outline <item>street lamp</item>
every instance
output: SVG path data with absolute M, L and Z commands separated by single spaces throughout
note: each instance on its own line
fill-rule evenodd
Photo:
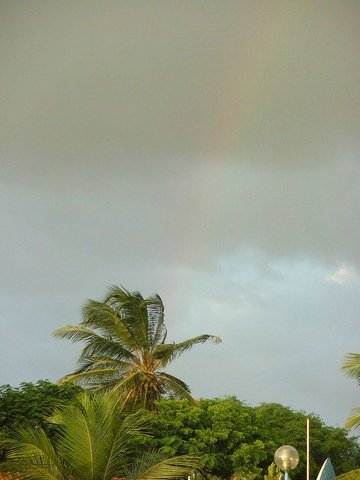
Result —
M 274 455 L 274 460 L 276 464 L 285 474 L 285 480 L 289 480 L 289 470 L 293 469 L 298 465 L 299 461 L 299 455 L 296 449 L 289 445 L 280 446 L 276 451 Z

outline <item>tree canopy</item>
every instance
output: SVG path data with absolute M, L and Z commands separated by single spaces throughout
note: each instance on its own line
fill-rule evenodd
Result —
M 46 380 L 40 380 L 34 383 L 28 382 L 23 382 L 17 387 L 13 387 L 9 385 L 4 385 L 0 386 L 0 431 L 8 430 L 14 427 L 26 425 L 31 425 L 44 428 L 49 432 L 51 430 L 51 426 L 45 419 L 52 414 L 55 409 L 69 403 L 80 393 L 81 389 L 78 385 L 70 384 L 58 385 Z
M 233 397 L 222 399 L 201 399 L 195 406 L 186 401 L 160 401 L 159 406 L 159 413 L 151 417 L 154 434 L 154 438 L 146 440 L 153 446 L 161 446 L 174 455 L 182 453 L 199 452 L 204 453 L 205 463 L 205 474 L 228 478 L 234 473 L 248 480 L 262 478 L 273 461 L 274 453 L 279 446 L 290 443 L 299 451 L 301 462 L 291 475 L 294 480 L 305 477 L 306 463 L 306 414 L 278 404 L 262 404 L 256 407 L 250 406 Z M 360 467 L 360 447 L 355 438 L 348 438 L 346 430 L 327 426 L 315 415 L 310 415 L 311 433 L 310 439 L 311 447 L 311 477 L 315 478 L 326 458 L 330 457 L 337 475 Z

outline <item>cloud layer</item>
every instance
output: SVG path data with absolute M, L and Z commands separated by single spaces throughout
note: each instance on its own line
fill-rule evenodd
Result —
M 146 2 L 120 3 L 77 2 L 73 4 L 47 4 L 36 1 L 24 6 L 4 1 L 2 5 L 2 83 L 4 90 L 2 105 L 3 152 L 6 160 L 13 161 L 20 155 L 26 158 L 36 174 L 55 172 L 58 176 L 72 169 L 75 161 L 80 172 L 121 163 L 122 168 L 152 169 L 156 165 L 179 168 L 179 161 L 192 164 L 194 157 L 216 160 L 229 157 L 235 163 L 252 162 L 289 167 L 325 163 L 356 154 L 358 147 L 360 62 L 357 46 L 359 5 L 355 2 L 338 3 L 326 8 L 314 3 L 261 5 L 250 2 L 227 2 L 226 6 L 197 2 L 184 2 L 180 5 L 150 4 Z
M 360 59 L 358 54 L 360 6 L 358 2 L 319 3 L 193 2 L 95 2 L 46 3 L 35 0 L 30 3 L 4 1 L 0 8 L 0 72 L 2 89 L 0 119 L 1 302 L 0 312 L 7 349 L 0 350 L 1 383 L 60 377 L 73 368 L 78 349 L 50 338 L 51 331 L 61 325 L 79 322 L 81 304 L 88 298 L 100 298 L 109 284 L 116 283 L 150 294 L 157 290 L 165 301 L 169 330 L 176 340 L 207 332 L 223 336 L 223 346 L 201 348 L 173 367 L 199 395 L 235 394 L 252 402 L 277 401 L 319 413 L 332 423 L 340 424 L 356 402 L 357 386 L 344 379 L 339 367 L 346 351 L 358 351 L 360 207 L 359 177 Z

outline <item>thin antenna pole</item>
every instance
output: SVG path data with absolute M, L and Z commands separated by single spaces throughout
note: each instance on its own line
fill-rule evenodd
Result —
M 310 420 L 311 419 L 307 418 L 307 476 L 307 480 L 310 480 Z

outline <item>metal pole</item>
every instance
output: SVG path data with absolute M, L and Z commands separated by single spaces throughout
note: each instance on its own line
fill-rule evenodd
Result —
M 310 420 L 311 419 L 307 418 L 307 480 L 310 480 Z

